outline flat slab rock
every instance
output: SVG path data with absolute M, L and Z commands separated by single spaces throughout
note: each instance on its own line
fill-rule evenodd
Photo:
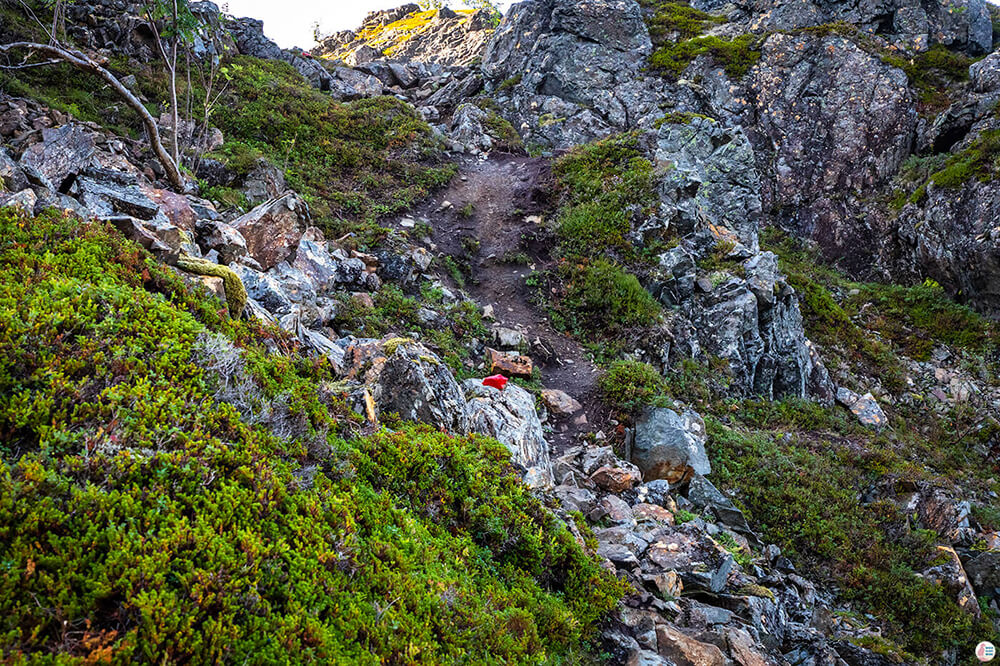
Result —
M 862 396 L 844 387 L 838 387 L 836 395 L 837 402 L 848 408 L 857 418 L 862 425 L 878 429 L 882 428 L 887 422 L 887 417 L 882 409 L 871 393 L 867 393 Z

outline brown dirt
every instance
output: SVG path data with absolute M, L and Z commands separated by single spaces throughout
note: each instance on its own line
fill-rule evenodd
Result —
M 473 280 L 466 285 L 465 291 L 482 306 L 492 305 L 498 323 L 509 328 L 522 328 L 531 342 L 537 338 L 554 353 L 551 360 L 533 359 L 542 368 L 542 386 L 564 391 L 583 405 L 584 410 L 573 417 L 556 420 L 549 442 L 555 456 L 572 445 L 584 433 L 601 429 L 607 421 L 606 410 L 600 401 L 597 382 L 600 372 L 580 343 L 553 328 L 545 311 L 532 303 L 524 278 L 534 270 L 544 270 L 552 267 L 550 234 L 524 218 L 551 213 L 552 203 L 547 198 L 552 190 L 548 159 L 498 155 L 486 161 L 470 160 L 462 162 L 453 183 L 424 207 L 422 215 L 430 220 L 437 252 L 456 257 L 457 262 L 468 262 Z M 499 261 L 507 253 L 524 253 L 532 260 L 529 266 Z M 478 252 L 470 260 L 462 237 L 473 237 L 480 243 Z M 578 424 L 574 419 L 584 413 L 588 422 Z M 451 209 L 438 211 L 445 200 L 452 204 Z M 471 216 L 462 212 L 471 203 Z

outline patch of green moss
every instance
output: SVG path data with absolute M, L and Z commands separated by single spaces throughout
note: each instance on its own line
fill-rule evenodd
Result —
M 680 76 L 697 57 L 707 55 L 732 78 L 741 79 L 757 62 L 761 56 L 760 47 L 763 41 L 759 36 L 747 34 L 731 39 L 725 39 L 713 36 L 697 37 L 677 42 L 668 42 L 657 46 L 650 58 L 649 63 L 651 68 L 664 74 L 675 78 Z
M 678 124 L 687 125 L 696 119 L 705 119 L 714 122 L 716 121 L 709 116 L 700 113 L 684 112 L 671 112 L 654 122 L 654 127 L 658 129 L 665 124 Z
M 907 75 L 911 84 L 916 90 L 922 104 L 929 109 L 942 110 L 952 103 L 948 91 L 950 85 L 969 80 L 969 66 L 977 60 L 956 51 L 952 51 L 940 44 L 935 44 L 925 51 L 916 54 L 911 57 L 898 53 L 880 52 L 881 59 L 888 64 L 902 69 Z
M 640 5 L 645 9 L 647 27 L 654 42 L 658 42 L 675 35 L 683 39 L 691 38 L 700 35 L 714 25 L 727 22 L 724 17 L 715 16 L 691 7 L 688 3 L 658 0 L 641 0 Z
M 569 256 L 591 256 L 595 247 L 627 252 L 631 247 L 627 237 L 634 216 L 650 211 L 656 199 L 653 181 L 653 164 L 639 152 L 637 137 L 633 134 L 624 134 L 575 148 L 557 161 L 552 169 L 563 198 L 557 221 L 562 253 Z
M 391 97 L 372 98 L 341 104 L 312 87 L 287 63 L 238 56 L 227 67 L 228 85 L 222 105 L 227 109 L 213 118 L 227 140 L 216 152 L 238 170 L 246 170 L 250 156 L 262 155 L 284 169 L 288 185 L 308 199 L 316 225 L 333 238 L 348 232 L 364 231 L 368 243 L 376 242 L 381 234 L 375 227 L 378 220 L 413 206 L 433 189 L 449 181 L 456 168 L 441 161 L 438 144 L 427 125 L 410 106 Z
M 227 304 L 231 317 L 236 318 L 241 317 L 247 302 L 247 292 L 239 276 L 228 267 L 199 258 L 191 257 L 181 257 L 177 263 L 178 268 L 197 275 L 220 277 L 223 281 Z
M 110 227 L 49 213 L 32 220 L 12 209 L 0 209 L 0 645 L 14 662 L 91 663 L 99 662 L 216 663 L 226 662 L 427 663 L 580 661 L 594 626 L 619 600 L 623 586 L 582 551 L 568 530 L 522 485 L 504 446 L 482 437 L 460 437 L 406 424 L 358 438 L 356 421 L 336 394 L 333 370 L 325 359 L 268 351 L 268 338 L 280 349 L 293 348 L 287 335 L 220 315 L 212 298 L 186 290 L 182 281 Z

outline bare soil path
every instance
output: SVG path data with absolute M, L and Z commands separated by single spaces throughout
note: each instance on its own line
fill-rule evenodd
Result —
M 587 351 L 578 341 L 554 329 L 545 311 L 532 303 L 530 290 L 524 279 L 534 270 L 545 270 L 555 265 L 549 255 L 551 242 L 532 217 L 550 214 L 553 204 L 545 198 L 552 192 L 548 159 L 498 155 L 488 160 L 468 160 L 460 163 L 459 172 L 449 187 L 423 207 L 422 215 L 428 219 L 433 230 L 432 240 L 440 253 L 469 260 L 473 281 L 466 285 L 466 292 L 482 306 L 492 305 L 498 324 L 522 330 L 530 341 L 538 339 L 553 352 L 551 359 L 533 359 L 541 367 L 543 387 L 563 391 L 580 402 L 585 409 L 573 416 L 556 420 L 549 441 L 553 454 L 558 456 L 584 433 L 601 429 L 608 418 L 599 399 L 597 383 L 600 373 Z M 502 259 L 520 253 L 530 258 L 530 264 L 507 262 Z M 467 248 L 471 245 L 468 238 L 477 240 L 480 248 L 470 260 Z M 440 209 L 445 200 L 452 206 Z

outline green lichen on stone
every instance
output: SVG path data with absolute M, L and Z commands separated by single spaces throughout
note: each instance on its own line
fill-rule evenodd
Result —
M 200 258 L 186 256 L 180 258 L 177 263 L 177 267 L 188 272 L 199 275 L 218 277 L 223 280 L 227 303 L 231 318 L 239 319 L 247 303 L 247 292 L 239 276 L 229 268 Z

